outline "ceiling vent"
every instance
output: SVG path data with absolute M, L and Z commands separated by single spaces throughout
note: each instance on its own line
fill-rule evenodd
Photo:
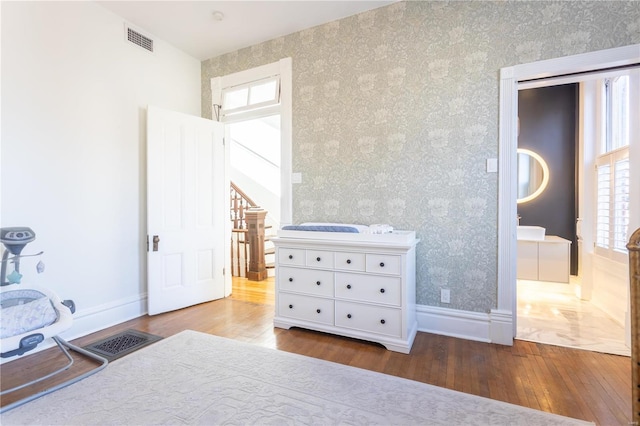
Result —
M 154 41 L 137 31 L 125 24 L 125 36 L 127 41 L 136 45 L 150 52 L 154 52 Z

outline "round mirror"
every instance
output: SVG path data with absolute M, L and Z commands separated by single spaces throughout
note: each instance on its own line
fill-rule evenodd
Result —
M 532 200 L 541 194 L 547 186 L 549 179 L 549 170 L 547 165 L 540 155 L 530 150 L 517 148 L 518 192 L 517 204 Z

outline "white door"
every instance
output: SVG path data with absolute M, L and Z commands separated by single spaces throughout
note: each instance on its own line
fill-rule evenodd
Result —
M 225 214 L 228 210 L 225 194 L 225 152 L 223 142 L 224 127 L 218 122 L 149 106 L 147 113 L 147 167 L 148 269 L 148 313 L 152 315 L 220 298 L 225 296 L 224 270 Z

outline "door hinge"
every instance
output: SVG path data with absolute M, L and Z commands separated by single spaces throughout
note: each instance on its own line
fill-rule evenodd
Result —
M 226 275 L 226 268 L 223 268 L 222 272 L 223 276 Z

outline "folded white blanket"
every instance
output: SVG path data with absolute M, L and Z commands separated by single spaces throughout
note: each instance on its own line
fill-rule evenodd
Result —
M 393 232 L 393 227 L 387 224 L 373 224 L 369 226 L 369 230 L 371 234 L 384 234 Z

